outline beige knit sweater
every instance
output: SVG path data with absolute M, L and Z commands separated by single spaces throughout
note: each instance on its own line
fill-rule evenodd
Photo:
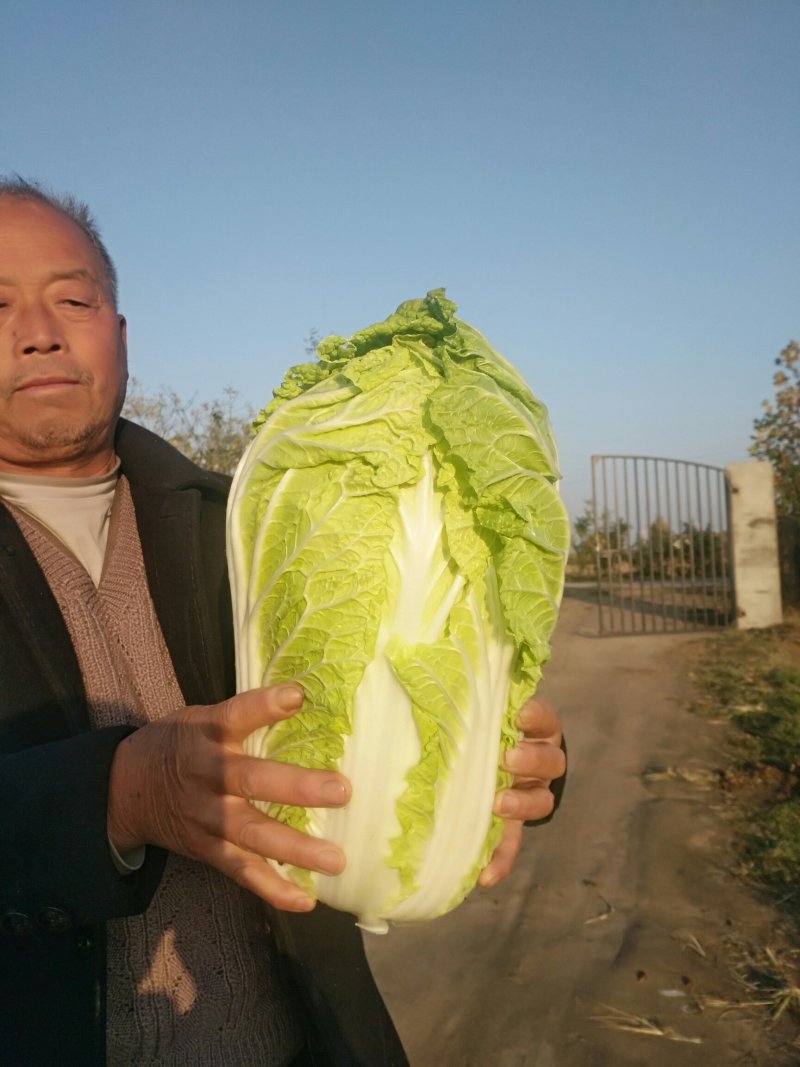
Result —
M 281 1067 L 291 1060 L 303 1043 L 297 1011 L 280 982 L 260 902 L 208 866 L 171 854 L 158 890 L 145 914 L 108 923 L 107 1044 L 109 1067 L 158 1066 Z M 15 506 L 10 508 L 51 586 L 75 647 L 95 727 L 124 723 L 144 724 L 185 705 L 148 591 L 132 500 L 126 478 L 120 477 L 114 503 L 102 576 L 97 588 L 83 567 L 48 530 Z

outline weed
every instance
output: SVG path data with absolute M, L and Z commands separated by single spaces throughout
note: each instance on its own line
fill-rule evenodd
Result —
M 744 872 L 750 879 L 775 890 L 790 913 L 800 920 L 800 699 L 800 666 L 796 663 L 800 631 L 800 620 L 795 614 L 786 625 L 763 631 L 734 631 L 706 641 L 697 648 L 691 674 L 697 695 L 693 705 L 697 712 L 716 719 L 725 719 L 734 727 L 732 765 L 723 777 L 729 792 L 737 796 L 744 810 L 740 848 Z
M 743 848 L 745 860 L 750 870 L 759 880 L 776 887 L 779 891 L 789 894 L 785 897 L 787 903 L 793 902 L 797 906 L 796 895 L 800 888 L 800 796 L 777 804 L 755 815 L 753 831 L 747 835 Z

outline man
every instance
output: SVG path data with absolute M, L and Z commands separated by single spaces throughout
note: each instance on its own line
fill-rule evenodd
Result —
M 0 182 L 0 939 L 0 1059 L 6 1067 L 60 1064 L 366 1064 L 404 1064 L 402 1048 L 372 980 L 352 918 L 326 909 L 277 874 L 263 856 L 336 875 L 347 861 L 335 844 L 304 835 L 257 812 L 250 798 L 318 807 L 346 804 L 351 788 L 344 777 L 245 757 L 241 742 L 255 728 L 297 713 L 304 695 L 293 685 L 234 695 L 233 652 L 224 553 L 225 478 L 201 471 L 158 438 L 120 418 L 127 377 L 126 322 L 117 310 L 115 268 L 86 209 L 72 199 L 56 200 L 24 181 Z M 547 817 L 554 806 L 549 783 L 563 774 L 559 723 L 547 706 L 531 701 L 520 715 L 526 738 L 507 758 L 518 779 L 496 800 L 508 829 L 481 881 L 488 886 L 507 874 L 519 849 L 522 821 Z

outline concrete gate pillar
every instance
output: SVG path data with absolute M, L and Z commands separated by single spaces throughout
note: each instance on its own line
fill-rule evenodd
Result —
M 782 623 L 779 561 L 773 473 L 771 465 L 763 460 L 730 464 L 725 468 L 730 492 L 731 557 L 736 609 L 736 624 L 738 628 L 762 628 Z

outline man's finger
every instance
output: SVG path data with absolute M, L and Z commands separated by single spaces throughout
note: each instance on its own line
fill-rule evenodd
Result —
M 478 883 L 481 887 L 488 888 L 494 886 L 511 871 L 520 849 L 522 837 L 522 823 L 510 821 L 506 824 L 503 836 L 492 856 L 490 863 L 484 868 L 479 877 Z
M 313 836 L 274 820 L 245 801 L 231 797 L 221 797 L 216 804 L 210 805 L 201 822 L 204 834 L 211 838 L 224 840 L 240 850 L 288 864 L 331 875 L 340 873 L 345 867 L 345 853 L 329 841 Z
M 504 753 L 503 766 L 518 777 L 537 779 L 546 783 L 562 776 L 566 770 L 566 758 L 563 750 L 552 743 L 525 739 L 514 748 Z
M 217 788 L 220 793 L 272 803 L 289 804 L 304 807 L 341 807 L 349 801 L 352 787 L 346 777 L 331 771 L 306 769 L 272 760 L 231 753 L 219 766 L 219 777 Z
M 517 717 L 517 725 L 527 738 L 534 740 L 555 740 L 556 744 L 560 743 L 561 735 L 561 721 L 550 704 L 545 700 L 538 698 L 531 698 L 523 705 Z
M 271 725 L 289 717 L 301 708 L 304 698 L 303 691 L 297 684 L 286 684 L 244 691 L 215 706 L 205 709 L 210 715 L 210 725 L 218 740 L 224 740 L 241 743 L 247 736 L 260 727 Z
M 550 789 L 541 784 L 523 788 L 503 790 L 496 794 L 493 811 L 497 814 L 509 820 L 534 821 L 545 818 L 551 814 L 554 808 L 555 799 Z
M 217 839 L 209 848 L 207 861 L 240 886 L 259 897 L 278 910 L 306 912 L 314 908 L 316 901 L 300 887 L 284 878 L 264 860 L 248 852 L 240 850 L 228 842 Z

